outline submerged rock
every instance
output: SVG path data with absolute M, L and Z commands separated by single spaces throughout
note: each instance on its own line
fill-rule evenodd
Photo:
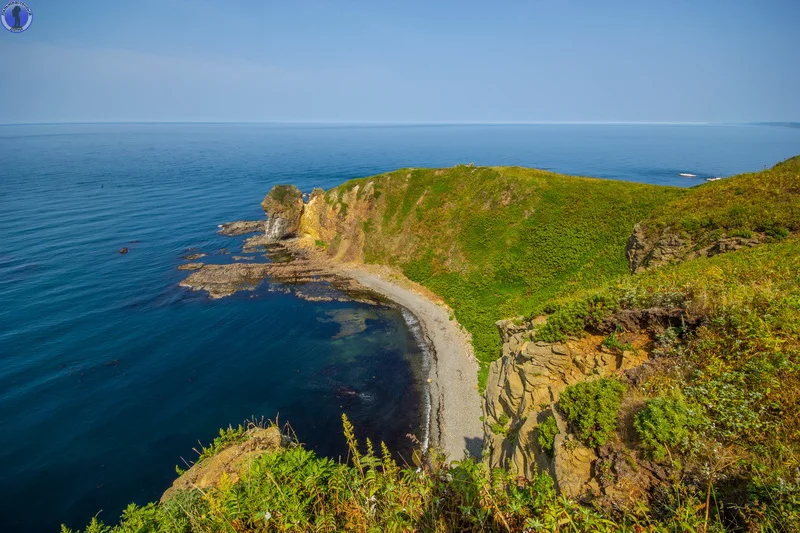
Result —
M 190 263 L 182 264 L 177 267 L 178 270 L 187 271 L 193 271 L 198 270 L 204 267 L 206 265 L 203 263 L 196 262 L 192 262 Z
M 199 259 L 206 256 L 208 254 L 202 253 L 192 253 L 184 256 L 183 259 L 187 260 L 192 261 Z
M 265 231 L 266 224 L 266 220 L 258 220 L 256 221 L 236 221 L 222 224 L 218 233 L 225 236 L 236 236 Z
M 351 336 L 364 332 L 367 328 L 367 320 L 374 320 L 378 317 L 372 310 L 350 309 L 338 309 L 336 310 L 328 311 L 324 314 L 328 317 L 319 321 L 328 323 L 332 322 L 339 325 L 339 331 L 331 338 L 334 340 Z

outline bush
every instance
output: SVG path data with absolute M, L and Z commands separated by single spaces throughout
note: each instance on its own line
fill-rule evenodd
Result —
M 377 452 L 367 440 L 365 452 L 353 433 L 352 424 L 343 416 L 344 431 L 349 447 L 349 463 L 337 463 L 296 445 L 265 454 L 247 464 L 236 483 L 227 478 L 214 487 L 181 491 L 165 502 L 149 504 L 143 507 L 131 504 L 124 512 L 118 525 L 109 527 L 95 517 L 83 533 L 183 533 L 325 531 L 378 531 L 396 533 L 407 531 L 497 533 L 513 531 L 565 531 L 564 524 L 569 524 L 572 532 L 612 533 L 631 529 L 630 519 L 619 522 L 557 495 L 551 478 L 544 473 L 528 481 L 506 470 L 490 470 L 487 465 L 470 459 L 445 465 L 434 458 L 420 467 L 398 466 L 384 444 Z M 62 527 L 62 533 L 75 533 L 70 528 Z
M 539 431 L 537 440 L 543 450 L 552 456 L 554 451 L 554 441 L 555 437 L 559 432 L 554 415 L 550 415 L 547 419 L 538 426 Z
M 591 447 L 601 446 L 607 442 L 616 429 L 617 417 L 625 387 L 622 383 L 614 379 L 605 378 L 593 381 L 579 383 L 566 388 L 560 397 L 559 405 L 579 438 L 587 445 Z
M 670 449 L 683 449 L 687 447 L 690 434 L 690 428 L 697 423 L 696 416 L 687 405 L 683 398 L 677 398 L 657 397 L 646 401 L 645 407 L 636 416 L 634 422 L 635 428 L 644 448 L 649 452 L 654 459 L 661 460 L 667 455 L 672 457 Z

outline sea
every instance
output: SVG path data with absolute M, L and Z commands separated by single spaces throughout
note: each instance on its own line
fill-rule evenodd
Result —
M 659 125 L 655 124 L 421 125 L 361 124 L 110 124 L 0 125 L 0 532 L 57 532 L 62 523 L 78 529 L 95 516 L 112 524 L 130 501 L 142 504 L 156 499 L 221 428 L 251 420 L 277 420 L 317 453 L 338 459 L 347 452 L 340 425 L 343 412 L 353 421 L 359 437 L 385 442 L 404 458 L 424 429 L 421 372 L 425 357 L 414 322 L 395 306 L 307 301 L 266 281 L 256 289 L 217 300 L 178 286 L 187 273 L 176 270 L 187 254 L 204 253 L 218 261 L 224 249 L 235 252 L 243 239 L 218 235 L 219 223 L 264 218 L 259 203 L 274 184 L 293 183 L 305 191 L 404 167 L 444 167 L 458 164 L 530 166 L 562 173 L 681 187 L 695 186 L 708 178 L 761 170 L 800 152 L 800 128 L 782 124 Z

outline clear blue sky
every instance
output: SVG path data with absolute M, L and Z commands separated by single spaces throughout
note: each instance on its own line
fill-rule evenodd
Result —
M 800 0 L 634 0 L 629 1 L 563 0 L 468 1 L 312 0 L 210 1 L 202 0 L 29 0 L 34 17 L 31 27 L 21 35 L 0 31 L 3 66 L 0 88 L 0 123 L 99 121 L 341 121 L 434 122 L 467 121 L 527 122 L 662 121 L 800 121 Z

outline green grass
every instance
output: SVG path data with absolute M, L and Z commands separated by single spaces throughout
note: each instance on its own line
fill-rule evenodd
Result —
M 302 195 L 295 185 L 276 185 L 271 190 L 269 195 L 273 200 L 282 205 L 289 201 L 294 201 Z
M 696 187 L 680 198 L 655 210 L 654 215 L 642 224 L 647 232 L 656 232 L 668 227 L 699 244 L 725 234 L 732 237 L 751 237 L 755 231 L 775 238 L 781 238 L 800 230 L 800 155 L 776 165 L 765 171 L 740 175 Z
M 448 169 L 404 169 L 380 176 L 350 181 L 337 188 L 342 192 L 371 181 L 378 192 L 374 208 L 367 214 L 364 251 L 367 262 L 391 264 L 400 268 L 407 276 L 434 291 L 452 307 L 459 322 L 472 334 L 476 354 L 484 368 L 499 356 L 500 342 L 495 321 L 541 309 L 550 298 L 593 286 L 628 270 L 624 246 L 635 224 L 659 206 L 683 196 L 686 190 L 615 181 L 565 176 L 538 170 L 513 167 L 480 167 L 460 166 Z
M 558 404 L 559 408 L 564 412 L 574 432 L 588 447 L 598 447 L 606 443 L 616 430 L 618 415 L 625 386 L 615 379 L 604 378 L 592 381 L 579 382 L 566 388 L 561 394 Z
M 554 445 L 555 437 L 559 432 L 555 417 L 550 414 L 538 427 L 538 432 L 537 439 L 540 446 L 545 452 L 552 456 L 554 451 Z
M 690 493 L 674 499 L 659 519 L 642 511 L 612 518 L 557 495 L 551 478 L 543 474 L 531 480 L 522 479 L 502 470 L 490 470 L 483 464 L 467 460 L 448 465 L 435 460 L 424 468 L 398 467 L 384 445 L 377 454 L 368 440 L 363 447 L 356 441 L 349 423 L 343 416 L 350 451 L 348 463 L 338 463 L 295 445 L 265 454 L 252 462 L 236 483 L 224 479 L 214 488 L 181 491 L 163 503 L 151 503 L 144 506 L 129 505 L 117 525 L 108 526 L 96 518 L 82 531 L 86 533 L 251 533 L 308 531 L 331 532 L 428 532 L 435 533 L 537 531 L 582 533 L 701 531 L 704 519 L 697 510 L 698 498 Z M 711 531 L 719 531 L 717 517 L 712 515 Z M 62 526 L 62 533 L 75 533 L 70 529 Z

